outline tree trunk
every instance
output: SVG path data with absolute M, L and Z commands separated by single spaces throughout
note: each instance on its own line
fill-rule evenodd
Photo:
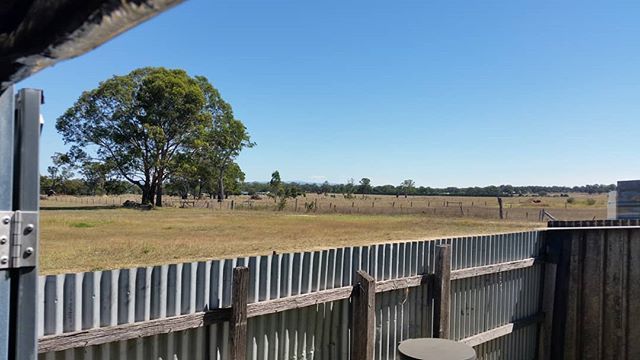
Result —
M 152 192 L 150 186 L 148 185 L 144 185 L 146 186 L 141 187 L 142 193 L 142 198 L 141 202 L 146 205 L 148 204 L 152 204 L 153 202 Z
M 162 188 L 163 184 L 164 172 L 161 168 L 160 170 L 157 170 L 156 175 L 154 183 L 153 181 L 151 187 L 155 196 L 155 206 L 160 207 L 162 207 Z M 153 198 L 151 204 L 154 204 Z
M 162 207 L 162 182 L 158 182 L 156 189 L 156 193 L 155 206 L 160 207 Z
M 155 183 L 151 182 L 151 178 L 149 172 L 145 168 L 145 180 L 140 187 L 142 191 L 142 199 L 141 203 L 144 205 L 152 205 L 154 197 L 153 195 L 155 192 Z
M 224 173 L 225 172 L 221 171 L 218 177 L 218 187 L 217 196 L 218 202 L 222 202 L 224 198 Z

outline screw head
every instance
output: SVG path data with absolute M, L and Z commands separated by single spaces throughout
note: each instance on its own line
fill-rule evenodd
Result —
M 33 254 L 34 250 L 32 247 L 27 247 L 25 250 L 26 257 L 27 256 L 29 256 Z
M 2 218 L 2 222 L 4 225 L 8 225 L 10 222 L 10 217 L 6 216 Z
M 7 238 L 6 236 L 2 236 L 1 238 L 0 236 L 0 245 L 3 245 L 7 243 Z
M 1 257 L 0 258 L 0 264 L 7 264 L 8 260 L 8 257 L 7 256 L 3 256 Z
M 25 227 L 24 232 L 25 235 L 31 233 L 35 228 L 33 224 L 29 224 Z

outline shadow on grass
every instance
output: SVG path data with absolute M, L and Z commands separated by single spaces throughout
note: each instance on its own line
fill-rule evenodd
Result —
M 49 211 L 70 210 L 96 210 L 115 209 L 119 209 L 124 208 L 120 206 L 108 205 L 103 205 L 101 206 L 67 206 L 69 207 L 61 206 L 42 206 L 41 205 L 40 210 L 45 211 Z

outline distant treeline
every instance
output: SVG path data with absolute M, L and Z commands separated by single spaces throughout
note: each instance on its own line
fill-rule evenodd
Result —
M 397 186 L 391 185 L 373 186 L 367 181 L 360 181 L 360 183 L 350 182 L 343 184 L 331 184 L 327 182 L 321 184 L 288 182 L 283 184 L 288 193 L 302 194 L 307 193 L 318 193 L 384 195 L 399 195 L 464 196 L 514 196 L 537 195 L 544 196 L 548 194 L 584 193 L 593 194 L 606 193 L 616 189 L 615 185 L 597 184 L 571 187 L 563 186 L 515 186 L 507 185 L 480 187 L 469 187 L 465 188 L 449 187 L 445 188 L 415 187 L 412 181 L 406 181 Z M 90 177 L 63 179 L 47 176 L 41 176 L 41 192 L 46 193 L 52 190 L 57 194 L 76 195 L 106 195 L 139 194 L 140 190 L 128 182 L 115 179 L 103 179 L 97 181 Z M 225 186 L 229 195 L 238 195 L 242 193 L 254 194 L 258 192 L 271 192 L 272 188 L 269 182 L 240 182 L 236 181 Z M 173 183 L 167 183 L 165 187 L 165 193 L 172 195 L 180 195 Z M 195 192 L 189 195 L 199 195 Z
M 114 179 L 108 179 L 100 181 L 92 181 L 88 178 L 74 179 L 59 179 L 41 175 L 40 178 L 40 190 L 42 194 L 54 194 L 79 196 L 88 195 L 112 195 L 135 194 L 140 194 L 139 188 L 125 181 Z
M 383 195 L 406 195 L 457 196 L 518 196 L 535 195 L 544 196 L 550 194 L 582 193 L 595 194 L 606 193 L 616 189 L 616 185 L 597 184 L 571 187 L 565 186 L 516 186 L 508 185 L 458 188 L 458 187 L 437 188 L 418 186 L 420 187 L 408 187 L 404 184 L 397 186 L 391 185 L 373 186 L 366 184 L 356 184 L 352 182 L 345 184 L 331 184 L 327 182 L 321 184 L 311 183 L 302 183 L 288 182 L 285 186 L 294 188 L 303 193 L 317 193 L 360 194 Z M 268 182 L 247 182 L 240 186 L 240 191 L 252 194 L 259 192 L 267 192 L 271 189 Z

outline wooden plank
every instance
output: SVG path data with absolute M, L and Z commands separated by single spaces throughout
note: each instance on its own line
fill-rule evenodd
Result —
M 375 328 L 375 279 L 363 270 L 357 270 L 352 300 L 352 335 L 353 346 L 352 349 L 351 359 L 356 360 L 369 360 L 373 359 L 374 346 L 375 342 L 374 332 Z
M 540 329 L 539 342 L 539 349 L 540 359 L 545 360 L 551 359 L 551 341 L 553 322 L 554 302 L 556 286 L 557 268 L 557 264 L 548 262 L 544 265 L 542 282 L 539 287 L 541 294 L 541 304 L 543 313 L 546 314 L 544 321 Z
M 386 280 L 375 283 L 375 289 L 376 293 L 398 290 L 403 289 L 419 286 L 428 282 L 429 275 L 419 275 L 403 278 Z
M 578 350 L 580 347 L 580 340 L 581 328 L 580 324 L 581 316 L 581 305 L 582 263 L 582 255 L 584 232 L 580 231 L 573 232 L 571 234 L 569 264 L 568 283 L 565 290 L 567 293 L 567 302 L 565 324 L 565 332 L 564 359 L 578 359 Z
M 555 287 L 553 303 L 553 312 L 551 330 L 549 356 L 562 358 L 565 346 L 566 331 L 569 326 L 567 322 L 568 294 L 570 267 L 570 256 L 572 239 L 571 235 L 572 231 L 564 230 L 566 231 L 550 231 L 545 233 L 549 255 L 556 258 L 556 270 Z
M 158 319 L 137 323 L 112 326 L 91 329 L 55 335 L 46 336 L 39 338 L 38 349 L 39 353 L 64 350 L 77 347 L 83 347 L 133 339 L 154 335 L 171 333 L 205 326 L 231 319 L 231 308 L 222 308 L 209 311 Z
M 248 304 L 247 309 L 247 317 L 254 317 L 264 315 L 311 306 L 322 303 L 336 301 L 346 299 L 350 297 L 354 287 L 348 286 L 304 294 L 291 296 L 272 300 L 264 301 L 257 303 Z
M 628 248 L 629 252 L 628 257 L 628 279 L 627 283 L 628 289 L 626 294 L 628 301 L 636 303 L 640 297 L 640 230 L 635 229 L 628 231 L 629 236 L 629 240 Z M 628 322 L 627 345 L 626 354 L 628 359 L 640 359 L 640 323 L 636 320 L 640 318 L 640 306 L 636 304 L 627 307 L 628 312 L 625 317 L 626 319 L 633 320 Z
M 518 320 L 496 328 L 459 340 L 461 342 L 474 347 L 512 333 L 516 330 L 540 322 L 544 321 L 544 314 L 540 313 L 533 316 Z
M 585 248 L 583 260 L 583 270 L 582 292 L 583 296 L 582 303 L 581 319 L 582 326 L 583 338 L 588 340 L 583 342 L 582 346 L 579 353 L 581 359 L 600 359 L 602 355 L 603 288 L 605 231 L 601 230 L 586 231 L 585 238 Z
M 635 321 L 629 321 L 628 313 L 629 305 L 629 300 L 628 296 L 629 286 L 628 280 L 630 264 L 629 261 L 629 254 L 630 248 L 629 244 L 630 238 L 628 231 L 620 231 L 622 235 L 622 242 L 621 270 L 621 287 L 620 291 L 621 301 L 621 319 L 622 321 L 620 329 L 620 353 L 622 359 L 626 359 L 627 348 L 628 344 L 628 330 L 630 324 L 637 325 Z
M 434 302 L 435 306 L 434 313 L 434 332 L 433 337 L 446 339 L 449 338 L 449 330 L 451 286 L 451 254 L 449 245 L 439 245 L 437 249 L 434 279 Z
M 502 263 L 489 265 L 474 267 L 457 270 L 451 272 L 451 280 L 455 280 L 485 275 L 502 272 L 530 267 L 541 262 L 541 258 L 529 258 L 521 260 L 511 261 Z
M 624 264 L 626 264 L 623 251 L 625 238 L 623 230 L 608 230 L 607 235 L 605 258 L 604 280 L 605 284 L 604 293 L 603 331 L 603 354 L 601 359 L 624 359 L 624 353 L 622 350 L 622 343 L 625 330 L 623 326 L 623 305 L 622 301 L 624 289 L 624 285 L 622 280 Z

